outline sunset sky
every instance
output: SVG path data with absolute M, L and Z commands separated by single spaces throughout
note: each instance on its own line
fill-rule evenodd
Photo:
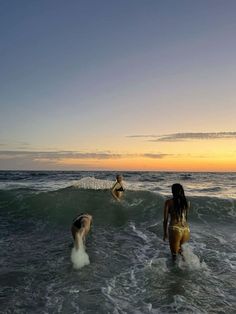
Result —
M 140 170 L 175 171 L 236 171 L 236 0 L 206 0 L 74 0 L 2 0 L 0 7 L 0 170 Z

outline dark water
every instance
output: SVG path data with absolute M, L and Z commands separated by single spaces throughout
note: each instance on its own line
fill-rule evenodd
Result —
M 113 201 L 108 188 L 113 184 L 114 174 L 106 172 L 0 172 L 0 313 L 235 313 L 236 303 L 236 263 L 235 198 L 236 174 L 193 173 L 162 173 L 136 172 L 124 173 L 126 190 L 124 200 L 120 203 Z M 174 266 L 171 260 L 168 244 L 162 241 L 162 222 L 163 204 L 170 192 L 170 185 L 175 182 L 181 182 L 192 205 L 189 220 L 191 231 L 191 240 L 185 248 L 186 262 L 180 261 Z M 73 269 L 70 258 L 72 243 L 70 231 L 71 221 L 80 211 L 89 212 L 94 218 L 93 229 L 87 240 L 87 251 L 91 263 L 80 270 Z

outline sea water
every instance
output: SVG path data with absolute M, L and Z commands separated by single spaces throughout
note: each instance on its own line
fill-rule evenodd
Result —
M 228 313 L 235 313 L 236 305 L 236 231 L 235 227 L 236 213 L 236 173 L 182 173 L 160 172 L 124 172 L 124 199 L 119 203 L 112 198 L 110 189 L 114 182 L 116 173 L 110 172 L 72 172 L 0 171 L 0 313 L 7 313 Z M 191 234 L 190 240 L 183 248 L 184 258 L 172 263 L 168 242 L 163 242 L 162 237 L 163 206 L 166 199 L 171 196 L 171 185 L 177 182 L 181 183 L 191 204 L 189 219 Z M 91 231 L 86 240 L 86 251 L 91 262 L 78 270 L 72 262 L 73 239 L 70 231 L 72 220 L 81 212 L 87 212 L 93 215 L 94 223 Z

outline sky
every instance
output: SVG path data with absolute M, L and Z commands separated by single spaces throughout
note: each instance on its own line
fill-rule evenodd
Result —
M 236 171 L 236 24 L 236 0 L 206 0 L 72 0 L 0 0 L 0 170 L 117 170 L 184 171 Z

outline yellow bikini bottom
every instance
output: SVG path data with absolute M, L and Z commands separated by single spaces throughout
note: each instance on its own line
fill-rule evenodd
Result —
M 172 225 L 174 226 L 169 226 L 169 231 L 177 231 L 182 234 L 187 231 L 190 232 L 190 228 L 187 226 L 180 226 Z

